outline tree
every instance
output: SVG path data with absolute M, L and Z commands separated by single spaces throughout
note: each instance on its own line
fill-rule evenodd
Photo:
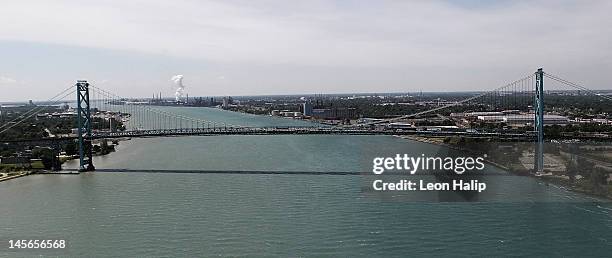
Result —
M 32 151 L 32 156 L 35 158 L 41 159 L 44 167 L 45 169 L 49 169 L 53 166 L 54 158 L 55 160 L 55 155 L 52 149 L 48 148 L 37 148 Z
M 109 154 L 110 152 L 114 151 L 114 148 L 111 146 L 109 146 L 107 141 L 105 140 L 103 140 L 100 145 L 100 153 L 103 155 Z
M 566 174 L 568 175 L 570 183 L 571 184 L 573 185 L 575 182 L 576 177 L 578 169 L 577 162 L 570 160 L 566 166 Z
M 98 145 L 94 145 L 93 148 L 93 152 L 96 153 L 100 153 L 101 151 L 101 147 Z
M 591 173 L 590 177 L 590 181 L 591 187 L 594 193 L 604 195 L 602 194 L 607 194 L 607 188 L 606 188 L 602 186 L 606 184 L 606 178 L 607 174 L 602 167 L 598 167 Z
M 76 142 L 70 142 L 65 146 L 64 150 L 66 153 L 66 155 L 76 155 L 78 152 L 78 147 Z
M 583 157 L 578 157 L 576 160 L 577 166 L 581 171 L 583 175 L 588 175 L 593 173 L 595 169 L 595 163 L 592 162 Z

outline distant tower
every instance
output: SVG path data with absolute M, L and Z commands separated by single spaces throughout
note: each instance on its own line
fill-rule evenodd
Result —
M 306 116 L 312 116 L 313 112 L 313 107 L 312 103 L 308 100 L 306 100 L 306 101 L 303 105 L 303 115 Z
M 222 108 L 224 108 L 225 109 L 229 107 L 229 99 L 227 97 L 223 97 L 222 104 Z

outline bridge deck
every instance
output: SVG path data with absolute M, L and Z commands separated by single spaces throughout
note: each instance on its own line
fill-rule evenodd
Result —
M 209 136 L 232 135 L 410 135 L 435 138 L 443 137 L 458 136 L 469 138 L 484 138 L 504 140 L 513 140 L 530 141 L 534 139 L 534 135 L 527 133 L 470 132 L 460 131 L 428 131 L 406 130 L 384 130 L 356 128 L 312 127 L 247 127 L 231 128 L 193 128 L 171 129 L 141 130 L 137 130 L 114 132 L 95 132 L 87 139 L 95 139 L 132 138 L 160 137 L 171 136 Z M 10 140 L 1 142 L 29 142 L 67 140 L 76 140 L 76 136 L 69 137 L 23 140 Z

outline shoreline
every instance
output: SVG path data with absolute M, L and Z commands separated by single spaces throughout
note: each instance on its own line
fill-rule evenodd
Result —
M 455 146 L 435 141 L 425 138 L 417 136 L 404 135 L 402 136 L 394 136 L 402 139 L 406 139 L 415 141 L 444 147 L 455 150 L 460 151 L 466 152 L 474 154 L 468 150 L 462 149 Z M 510 170 L 509 168 L 503 165 L 489 159 L 484 159 L 485 162 L 495 166 L 504 170 Z M 507 171 L 511 174 L 513 172 Z
M 35 170 L 16 171 L 10 172 L 1 172 L 0 175 L 5 174 L 7 175 L 0 177 L 0 182 L 6 181 L 30 175 L 37 174 L 75 174 L 73 173 L 64 173 L 53 171 L 46 169 L 37 169 Z M 62 165 L 67 162 L 76 160 L 80 159 L 77 157 L 60 157 L 60 161 Z M 93 156 L 105 156 L 117 151 L 114 147 L 113 150 L 105 154 L 94 154 Z M 117 141 L 119 142 L 131 140 L 131 138 L 118 138 Z M 15 174 L 8 176 L 9 173 Z
M 8 173 L 2 173 L 7 175 L 6 176 L 0 177 L 0 182 L 8 181 L 9 180 L 18 178 L 26 176 L 35 173 L 31 171 L 22 171 L 18 172 L 13 172 L 18 174 L 9 176 Z
M 581 188 L 577 188 L 570 185 L 566 182 L 555 180 L 557 178 L 550 178 L 543 176 L 537 176 L 531 173 L 525 174 L 516 173 L 507 167 L 489 159 L 484 159 L 485 162 L 503 170 L 511 174 L 519 176 L 528 176 L 537 180 L 552 184 L 567 190 L 573 192 L 584 194 L 591 197 L 595 197 L 604 199 L 608 200 L 612 200 L 612 195 L 601 195 L 595 194 L 587 190 Z M 403 136 L 395 135 L 395 137 L 407 140 L 412 140 L 418 142 L 444 147 L 455 150 L 460 151 L 471 153 L 471 151 L 464 149 L 451 145 L 444 143 L 421 137 L 417 136 Z

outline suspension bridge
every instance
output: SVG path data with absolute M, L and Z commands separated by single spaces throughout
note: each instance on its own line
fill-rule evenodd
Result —
M 61 141 L 73 141 L 78 143 L 78 148 L 80 171 L 95 171 L 93 163 L 92 140 L 131 137 L 197 136 L 231 135 L 319 135 L 323 134 L 346 135 L 415 135 L 423 137 L 447 137 L 452 136 L 522 141 L 535 141 L 534 171 L 543 171 L 543 151 L 545 118 L 546 114 L 544 102 L 546 92 L 553 90 L 548 84 L 545 92 L 544 84 L 545 78 L 557 86 L 565 87 L 562 94 L 572 91 L 597 96 L 606 101 L 612 101 L 610 96 L 603 95 L 580 85 L 538 69 L 536 72 L 495 89 L 475 94 L 469 97 L 425 110 L 392 118 L 361 124 L 337 126 L 325 126 L 313 123 L 312 126 L 290 127 L 254 127 L 206 120 L 169 112 L 148 103 L 143 103 L 123 97 L 84 81 L 77 81 L 75 85 L 65 89 L 47 101 L 48 105 L 38 107 L 34 107 L 13 120 L 0 126 L 1 134 L 41 113 L 47 107 L 63 102 L 76 94 L 76 133 L 71 135 L 22 140 L 4 140 L 3 143 L 14 143 L 51 142 L 54 147 Z M 421 118 L 451 112 L 498 112 L 509 113 L 513 119 L 527 121 L 533 130 L 519 132 L 475 130 L 432 131 L 424 130 L 404 130 L 386 126 L 395 122 Z M 61 169 L 61 165 L 57 164 L 53 169 Z

